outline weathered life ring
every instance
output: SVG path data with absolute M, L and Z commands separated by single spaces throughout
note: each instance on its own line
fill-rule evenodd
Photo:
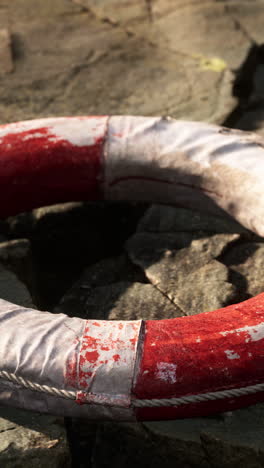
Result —
M 29 309 L 0 300 L 0 403 L 53 414 L 81 416 L 91 419 L 141 420 L 183 418 L 231 410 L 264 401 L 264 293 L 245 302 L 215 311 L 187 317 L 153 321 L 109 321 L 85 320 Z M 100 199 L 147 200 L 200 208 L 216 212 L 223 209 L 248 228 L 264 236 L 264 143 L 259 136 L 201 123 L 177 121 L 168 118 L 118 117 L 90 117 L 53 118 L 14 123 L 0 127 L 0 215 L 4 217 L 45 204 L 70 200 L 95 200 Z

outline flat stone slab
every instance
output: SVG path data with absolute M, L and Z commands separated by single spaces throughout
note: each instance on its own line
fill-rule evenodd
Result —
M 176 0 L 174 3 L 169 0 L 159 0 L 153 3 L 153 29 L 158 32 L 157 39 L 160 43 L 163 41 L 169 48 L 175 52 L 197 57 L 201 59 L 200 63 L 202 67 L 210 69 L 217 69 L 217 63 L 220 69 L 220 65 L 235 69 L 239 67 L 243 61 L 248 49 L 252 43 L 251 39 L 247 36 L 242 28 L 236 23 L 234 17 L 235 13 L 231 14 L 229 7 L 230 2 L 221 1 L 217 2 L 212 0 L 197 2 L 194 0 Z M 253 19 L 255 15 L 254 8 L 247 9 L 247 14 Z M 219 62 L 213 61 L 218 58 Z
M 21 238 L 22 239 L 14 239 L 3 242 L 0 242 L 0 264 L 15 274 L 19 280 L 27 286 L 32 292 L 34 281 L 33 275 L 32 254 L 30 240 Z
M 23 466 L 25 468 L 45 468 L 48 466 L 51 468 L 57 468 L 61 467 L 70 468 L 71 464 L 71 457 L 66 439 L 65 429 L 63 425 L 63 420 L 56 419 L 55 417 L 26 412 L 18 409 L 4 407 L 0 406 L 0 462 L 2 467 L 7 468 L 19 468 Z
M 27 307 L 32 307 L 33 305 L 31 296 L 25 284 L 21 282 L 13 272 L 7 269 L 0 263 L 0 297 L 5 300 L 11 302 Z
M 70 292 L 65 295 L 58 307 L 54 308 L 56 313 L 66 313 L 69 315 L 74 315 L 79 312 L 79 316 L 86 319 L 115 320 L 137 320 L 142 319 L 147 320 L 151 320 L 163 318 L 172 318 L 182 315 L 181 310 L 150 284 L 119 282 L 107 286 L 103 286 L 92 289 L 91 287 L 83 288 L 80 293 L 79 287 L 73 287 Z
M 162 234 L 139 233 L 129 239 L 126 245 L 131 260 L 142 268 L 150 282 L 176 305 L 182 310 L 183 315 L 190 315 L 220 308 L 230 303 L 235 297 L 236 291 L 233 285 L 229 283 L 227 268 L 216 260 L 227 246 L 239 238 L 239 234 L 216 234 L 209 237 L 201 233 L 197 236 L 188 233 Z M 185 247 L 184 241 L 190 245 Z
M 237 26 L 252 43 L 255 42 L 259 45 L 263 43 L 263 27 L 264 15 L 263 2 L 259 0 L 254 0 L 251 2 L 246 2 L 238 0 L 231 0 L 225 7 L 228 12 L 236 22 Z
M 142 467 L 149 466 L 156 468 L 160 467 L 169 468 L 176 466 L 191 468 L 220 468 L 224 467 L 231 468 L 262 468 L 264 463 L 263 436 L 263 420 L 264 404 L 237 411 L 233 413 L 226 413 L 217 417 L 161 422 L 152 422 L 140 424 L 105 424 L 99 427 L 93 457 L 97 468 L 104 468 L 106 458 L 110 466 L 118 466 L 122 468 Z M 115 440 L 119 440 L 116 446 Z
M 14 70 L 13 69 L 12 53 L 11 48 L 11 38 L 9 32 L 7 28 L 1 28 L 0 26 L 0 64 L 1 62 L 0 71 L 0 76 L 7 73 L 9 73 Z
M 198 233 L 199 231 L 213 233 L 239 233 L 250 236 L 254 235 L 238 223 L 232 218 L 225 214 L 223 217 L 212 215 L 205 212 L 193 211 L 189 209 L 153 204 L 148 208 L 138 225 L 137 232 L 167 233 L 180 232 L 194 232 Z
M 262 293 L 264 289 L 264 280 L 263 276 L 264 266 L 264 243 L 250 242 L 244 242 L 232 247 L 223 257 L 222 261 L 227 265 L 231 272 L 232 278 L 232 282 L 237 285 L 238 289 L 244 293 L 248 297 L 249 297 Z
M 14 70 L 14 64 L 12 55 L 12 38 L 10 33 L 9 22 L 8 9 L 7 5 L 1 5 L 0 12 L 0 80 L 3 75 L 8 74 Z
M 74 202 L 43 207 L 17 216 L 8 218 L 5 223 L 5 230 L 11 238 L 26 238 L 30 239 L 32 254 L 32 263 L 34 267 L 34 273 L 31 286 L 36 304 L 42 309 L 51 310 L 64 294 L 76 280 L 81 273 L 83 269 L 103 258 L 118 255 L 126 238 L 135 230 L 137 222 L 145 209 L 145 205 L 133 204 L 112 203 L 107 205 L 103 203 L 91 203 Z M 107 230 L 108 236 L 104 235 Z
M 102 20 L 109 21 L 113 25 L 129 25 L 144 21 L 148 21 L 150 18 L 149 16 L 150 10 L 148 6 L 148 1 L 134 0 L 73 0 L 73 2 L 84 7 L 87 11 L 91 11 L 96 17 Z
M 148 2 L 121 2 L 117 9 L 116 2 L 87 2 L 88 8 L 84 9 L 75 3 L 60 0 L 45 2 L 45 7 L 40 0 L 28 0 L 27 9 L 22 8 L 20 0 L 12 0 L 12 11 L 11 32 L 14 38 L 14 59 L 15 71 L 7 77 L 3 76 L 0 80 L 0 122 L 5 123 L 11 121 L 51 115 L 111 114 L 170 115 L 176 118 L 196 119 L 220 122 L 234 109 L 236 102 L 232 95 L 233 71 L 224 61 L 225 57 L 219 59 L 217 53 L 213 50 L 213 58 L 202 55 L 198 57 L 195 50 L 185 52 L 184 47 L 179 51 L 166 39 L 174 34 L 176 43 L 181 38 L 176 35 L 186 30 L 186 24 L 177 17 L 178 6 L 172 14 L 151 22 Z M 240 46 L 235 49 L 234 56 L 245 54 L 246 45 L 241 48 L 240 31 L 236 32 L 233 27 L 231 31 Z M 218 18 L 211 19 L 212 27 L 220 31 Z M 196 34 L 203 34 L 204 45 L 207 41 L 208 30 L 201 31 Z M 199 15 L 195 20 L 194 34 L 200 22 Z M 37 8 L 39 20 L 30 12 Z M 226 40 L 227 30 L 222 32 Z M 226 15 L 221 24 L 227 21 Z M 173 27 L 176 20 L 178 27 Z

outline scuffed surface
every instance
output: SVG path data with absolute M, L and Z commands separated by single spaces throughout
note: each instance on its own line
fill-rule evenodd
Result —
M 80 395 L 80 401 L 89 403 L 90 402 L 99 403 L 114 406 L 129 407 L 131 403 L 131 388 L 135 370 L 136 355 L 141 327 L 141 321 L 136 321 L 132 322 L 126 321 L 93 321 L 91 320 L 86 322 L 80 345 L 77 374 L 77 385 Z M 86 397 L 82 396 L 84 392 L 89 394 Z
M 170 114 L 174 117 L 221 122 L 236 108 L 243 114 L 237 127 L 263 132 L 263 73 L 260 65 L 254 73 L 254 92 L 251 92 L 252 67 L 245 67 L 240 80 L 242 91 L 249 89 L 249 98 L 233 95 L 233 85 L 237 70 L 251 49 L 253 39 L 260 46 L 263 42 L 263 0 L 241 1 L 156 0 L 151 2 L 119 1 L 117 10 L 115 0 L 80 0 L 79 4 L 62 0 L 26 0 L 12 0 L 8 6 L 9 21 L 5 18 L 0 27 L 11 29 L 14 71 L 0 79 L 0 118 L 2 122 L 50 116 L 111 113 L 115 114 L 128 113 L 145 115 Z M 144 467 L 167 468 L 178 466 L 188 468 L 262 468 L 264 464 L 263 443 L 263 406 L 259 406 L 217 417 L 154 423 L 143 425 L 101 424 L 74 421 L 76 458 L 85 468 L 89 463 L 99 468 L 109 465 L 124 468 Z M 138 268 L 130 276 L 131 266 L 120 267 L 118 279 L 112 265 L 105 258 L 121 252 L 123 240 L 135 228 L 132 207 L 85 207 L 81 205 L 74 209 L 66 205 L 44 210 L 38 223 L 35 213 L 11 220 L 13 237 L 27 237 L 33 239 L 35 283 L 34 290 L 40 307 L 50 310 L 66 291 L 80 276 L 82 269 L 101 258 L 101 268 L 106 274 L 100 276 L 100 287 L 107 287 L 110 281 L 146 282 Z M 148 283 L 148 293 L 140 286 L 114 286 L 114 294 L 108 289 L 109 306 L 99 304 L 100 291 L 94 292 L 94 280 L 88 275 L 83 283 L 85 287 L 72 291 L 73 301 L 68 303 L 67 311 L 82 317 L 82 310 L 91 317 L 102 318 L 101 312 L 118 319 L 153 318 L 173 317 L 173 305 L 168 308 L 160 291 L 152 295 L 153 286 Z M 239 301 L 263 291 L 262 238 L 256 247 L 248 237 L 245 242 L 227 248 L 227 256 L 232 253 L 231 262 L 226 261 L 228 279 L 235 287 Z M 161 207 L 158 214 L 167 231 L 204 231 L 209 238 L 211 232 L 240 233 L 227 219 L 205 216 L 187 209 L 184 220 L 178 209 Z M 218 276 L 211 271 L 216 281 L 206 279 L 209 292 L 206 309 L 215 309 L 214 298 L 217 292 Z M 197 299 L 201 294 L 201 285 L 186 281 L 185 295 Z M 41 454 L 46 464 L 52 464 L 53 449 L 46 448 Z M 227 67 L 218 72 L 211 69 L 218 57 Z M 23 451 L 19 450 L 11 461 L 20 464 Z M 111 247 L 105 235 L 106 231 L 114 242 Z M 154 234 L 157 222 L 148 227 Z M 127 300 L 118 299 L 119 295 L 126 296 Z M 236 114 L 232 125 L 236 126 Z M 152 14 L 151 21 L 147 4 Z M 98 10 L 103 5 L 103 14 Z

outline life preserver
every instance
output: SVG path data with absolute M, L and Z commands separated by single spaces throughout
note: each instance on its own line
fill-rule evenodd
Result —
M 264 293 L 247 301 L 215 311 L 187 317 L 153 321 L 108 321 L 86 320 L 29 309 L 0 300 L 0 403 L 53 414 L 83 416 L 92 419 L 144 420 L 199 416 L 229 410 L 264 401 Z M 264 236 L 264 142 L 256 135 L 201 123 L 177 121 L 168 118 L 103 116 L 99 117 L 52 118 L 8 124 L 0 127 L 0 217 L 9 216 L 41 205 L 71 200 L 147 200 L 204 209 L 215 212 L 225 210 L 245 226 Z

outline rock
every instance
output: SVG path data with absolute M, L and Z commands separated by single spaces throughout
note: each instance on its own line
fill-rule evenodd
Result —
M 229 281 L 229 271 L 224 265 L 214 260 L 213 260 L 188 275 L 186 281 L 182 282 L 181 286 L 175 288 L 176 292 L 172 292 L 173 302 L 177 304 L 187 315 L 191 315 L 211 310 L 215 310 L 225 305 L 230 304 L 234 301 L 237 292 L 235 287 Z M 167 297 L 171 298 L 171 293 L 169 292 Z
M 263 103 L 259 103 L 259 104 L 253 106 L 249 106 L 249 107 L 237 121 L 236 123 L 236 127 L 243 130 L 252 130 L 257 131 L 257 133 L 264 137 L 264 108 Z
M 140 424 L 126 424 L 105 424 L 101 425 L 97 433 L 96 443 L 93 455 L 93 459 L 96 467 L 101 468 L 105 467 L 105 459 L 109 466 L 117 466 L 120 468 L 132 468 L 136 466 L 139 468 L 161 468 L 171 468 L 176 466 L 183 468 L 211 468 L 209 462 L 207 461 L 200 443 L 191 443 L 178 439 L 172 439 L 164 437 L 156 437 L 148 431 Z
M 27 285 L 32 292 L 33 290 L 33 283 L 32 260 L 32 255 L 30 243 L 28 239 L 16 239 L 0 243 L 0 262 L 6 267 L 11 270 L 17 275 L 19 279 Z
M 244 242 L 235 246 L 234 246 L 222 257 L 222 261 L 227 265 L 230 270 L 232 275 L 231 277 L 232 281 L 237 287 L 240 292 L 242 299 L 245 299 L 263 292 L 264 288 L 264 280 L 263 276 L 264 266 L 264 243 Z
M 34 307 L 32 297 L 27 287 L 28 286 L 32 285 L 32 276 L 31 253 L 30 244 L 27 239 L 20 239 L 16 240 L 11 240 L 0 243 L 0 297 L 10 302 L 18 304 L 27 307 Z
M 251 3 L 235 0 L 231 0 L 226 7 L 227 11 L 233 19 L 236 26 L 252 43 L 263 44 L 263 29 L 264 13 L 263 4 L 261 0 L 255 0 Z
M 71 464 L 71 457 L 67 443 L 65 429 L 63 425 L 63 421 L 55 417 L 26 412 L 18 409 L 9 408 L 1 406 L 0 409 L 0 462 L 2 467 L 9 468 L 19 468 L 22 466 L 26 468 L 45 468 L 48 466 L 51 468 L 59 468 L 61 467 L 70 468 Z
M 179 467 L 188 468 L 262 468 L 264 461 L 263 438 L 263 426 L 262 421 L 264 409 L 264 405 L 259 405 L 231 413 L 226 413 L 217 417 L 158 422 L 151 422 L 140 424 L 102 424 L 98 430 L 93 458 L 96 467 L 104 468 L 106 458 L 109 465 L 130 468 L 136 466 L 157 468 L 161 466 L 165 468 Z
M 0 79 L 6 74 L 8 74 L 14 70 L 14 66 L 12 58 L 12 51 L 11 36 L 9 26 L 8 12 L 7 5 L 1 5 L 0 12 Z
M 14 273 L 10 271 L 5 268 L 0 264 L 0 297 L 5 300 L 13 303 L 27 307 L 33 307 L 32 299 L 30 294 L 28 290 L 24 284 L 20 281 Z
M 145 205 L 141 204 L 108 203 L 74 203 L 68 203 L 39 208 L 30 213 L 17 216 L 8 219 L 9 232 L 11 236 L 28 236 L 31 242 L 34 274 L 34 297 L 37 306 L 48 310 L 54 307 L 62 296 L 78 278 L 85 267 L 107 256 L 118 255 L 121 251 L 123 243 L 134 230 L 138 220 L 145 210 Z
M 82 6 L 89 11 L 93 12 L 96 17 L 102 20 L 107 21 L 111 24 L 115 26 L 121 24 L 125 26 L 133 24 L 140 20 L 141 21 L 145 21 L 149 19 L 149 10 L 146 2 L 139 0 L 129 0 L 131 1 L 123 0 L 72 0 L 77 4 Z
M 80 295 L 78 288 L 74 288 L 63 298 L 58 307 L 56 307 L 55 312 L 62 312 L 72 316 L 76 315 L 86 319 L 117 320 L 136 320 L 141 319 L 146 320 L 150 319 L 173 318 L 181 315 L 180 309 L 172 303 L 150 284 L 119 282 L 107 286 L 103 286 L 92 289 L 86 289 L 82 290 Z
M 220 38 L 210 53 L 208 47 L 198 57 L 194 45 L 192 51 L 182 48 L 178 41 L 185 35 L 187 16 L 179 21 L 177 7 L 173 13 L 173 19 L 169 15 L 151 22 L 151 2 L 121 2 L 116 9 L 117 1 L 88 3 L 88 10 L 84 13 L 81 7 L 73 3 L 60 0 L 45 2 L 45 8 L 40 0 L 28 0 L 28 9 L 23 9 L 19 0 L 12 0 L 12 26 L 14 57 L 16 69 L 12 75 L 0 79 L 0 121 L 4 123 L 15 120 L 54 115 L 111 114 L 171 115 L 176 118 L 196 119 L 220 122 L 234 109 L 237 101 L 232 95 L 233 72 L 224 63 L 225 57 L 221 57 L 215 49 L 221 45 L 221 50 L 231 50 L 223 46 L 224 41 Z M 235 43 L 232 59 L 246 54 L 240 31 L 231 28 L 229 19 L 222 15 L 221 26 L 228 25 L 223 30 L 223 36 L 229 38 L 232 31 Z M 200 15 L 190 27 L 198 36 L 203 33 L 203 44 L 212 43 L 213 37 L 208 42 L 208 34 Z M 220 32 L 218 19 L 211 16 L 212 30 Z M 39 22 L 30 12 L 37 7 Z M 176 40 L 172 42 L 172 31 Z M 178 26 L 175 30 L 175 20 Z
M 236 100 L 232 96 L 233 73 L 227 70 L 220 73 L 200 68 L 197 64 L 197 60 L 191 57 L 183 57 L 165 48 L 155 46 L 145 37 L 134 35 L 120 34 L 118 42 L 111 47 L 94 66 L 90 67 L 83 66 L 66 93 L 67 97 L 71 103 L 70 112 L 74 114 L 78 112 L 94 114 L 114 114 L 169 115 L 175 118 L 212 121 L 218 123 L 224 120 L 229 113 L 235 108 Z M 59 108 L 60 114 L 66 115 L 65 100 L 59 98 L 52 101 L 48 108 L 52 114 Z M 98 81 L 98 76 L 104 76 L 104 82 Z M 151 86 L 148 80 L 151 75 Z M 109 31 L 110 38 L 113 33 Z M 131 64 L 128 68 L 127 63 Z M 87 71 L 89 67 L 89 75 Z M 191 91 L 195 88 L 195 92 Z
M 227 215 L 222 217 L 216 216 L 206 213 L 183 208 L 176 208 L 172 206 L 156 205 L 151 205 L 139 223 L 137 231 L 140 232 L 151 232 L 156 233 L 171 232 L 198 232 L 200 231 L 214 233 L 241 233 L 251 235 L 253 235 L 232 218 Z
M 100 286 L 106 286 L 120 281 L 137 282 L 146 282 L 146 279 L 140 268 L 135 267 L 126 255 L 124 254 L 118 256 L 106 258 L 86 268 L 79 279 L 72 288 L 91 289 Z
M 6 235 L 6 224 L 0 220 L 0 243 L 3 242 L 7 241 L 8 239 Z
M 198 66 L 214 70 L 214 64 L 221 63 L 232 69 L 239 67 L 243 61 L 246 54 L 252 43 L 252 41 L 238 25 L 235 21 L 225 1 L 216 2 L 213 0 L 197 3 L 191 0 L 177 0 L 173 2 L 170 0 L 158 0 L 153 3 L 153 30 L 156 34 L 156 41 L 157 41 L 177 53 L 181 54 L 184 61 L 184 55 L 195 56 L 199 59 Z M 247 15 L 250 16 L 253 23 L 255 14 L 254 8 L 247 9 Z M 213 62 L 214 57 L 220 60 L 218 62 Z M 235 2 L 239 5 L 237 11 L 240 7 L 241 2 Z
M 199 239 L 203 233 L 182 232 L 166 233 L 138 232 L 127 240 L 125 247 L 133 263 L 142 267 L 144 261 L 144 267 L 146 267 L 157 262 L 161 256 L 166 254 L 169 250 L 175 250 L 185 248 L 189 246 L 194 238 Z
M 239 238 L 239 234 L 216 234 L 209 237 L 203 237 L 190 239 L 191 233 L 175 233 L 174 246 L 173 248 L 173 234 L 161 234 L 157 235 L 146 233 L 138 233 L 127 241 L 127 250 L 132 261 L 143 268 L 148 279 L 154 285 L 176 305 L 182 310 L 183 314 L 190 315 L 222 307 L 234 299 L 235 289 L 228 281 L 228 269 L 214 260 L 219 257 L 227 246 Z M 190 241 L 190 246 L 180 245 L 176 246 L 179 234 Z
M 261 425 L 261 417 L 264 411 L 264 405 L 258 405 L 231 413 L 226 413 L 217 417 L 163 422 L 155 422 L 145 423 L 143 426 L 154 435 L 156 440 L 164 438 L 177 445 L 183 442 L 187 443 L 191 451 L 193 446 L 197 451 L 197 443 L 204 452 L 204 457 L 209 463 L 210 468 L 221 468 L 224 466 L 228 468 L 243 467 L 262 468 L 264 459 L 263 442 L 263 429 Z M 200 467 L 197 462 L 193 461 L 187 466 L 194 467 Z M 184 457 L 188 457 L 187 450 Z
M 13 65 L 11 47 L 11 38 L 8 29 L 4 28 L 0 28 L 0 61 L 1 65 L 0 70 L 0 75 L 4 74 L 9 73 L 14 70 L 13 69 Z
M 245 68 L 238 76 L 234 84 L 234 91 L 241 94 L 240 98 L 241 104 L 237 111 L 237 118 L 231 119 L 230 124 L 237 128 L 248 131 L 258 131 L 256 132 L 264 138 L 264 89 L 263 85 L 264 75 L 264 58 L 263 47 L 255 48 L 255 53 L 253 48 L 252 51 L 252 58 L 248 58 L 248 64 L 249 71 Z M 248 90 L 246 96 L 243 94 L 246 87 Z M 254 63 L 250 64 L 250 59 Z
M 34 211 L 21 213 L 17 215 L 6 218 L 3 222 L 4 226 L 3 225 L 3 230 L 9 238 L 24 238 L 31 237 L 33 231 L 35 226 L 35 220 Z
M 86 268 L 78 280 L 66 293 L 62 298 L 58 306 L 53 310 L 57 313 L 63 312 L 70 316 L 89 317 L 104 317 L 104 312 L 101 312 L 98 308 L 98 303 L 94 308 L 90 298 L 95 294 L 94 291 L 100 291 L 104 286 L 107 291 L 107 286 L 121 281 L 130 283 L 136 281 L 145 282 L 146 280 L 144 275 L 141 270 L 133 265 L 125 255 L 104 259 Z M 90 305 L 87 308 L 87 299 Z

